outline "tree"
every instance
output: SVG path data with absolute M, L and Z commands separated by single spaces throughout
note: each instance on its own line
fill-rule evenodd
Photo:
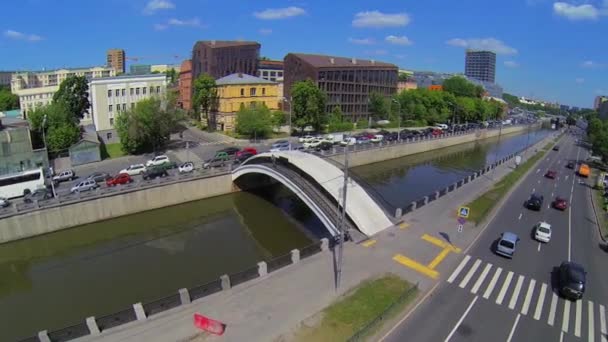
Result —
M 303 128 L 310 125 L 317 131 L 321 131 L 323 126 L 327 121 L 327 115 L 325 111 L 327 97 L 309 78 L 308 80 L 296 82 L 292 87 L 291 91 L 293 108 L 293 118 L 292 119 L 298 127 Z
M 170 85 L 171 84 L 175 84 L 176 83 L 178 78 L 178 74 L 176 70 L 173 68 L 171 68 L 167 70 L 166 75 L 169 80 Z
M 57 125 L 49 127 L 46 135 L 47 145 L 49 151 L 59 151 L 67 149 L 75 143 L 79 141 L 81 134 L 80 127 L 72 123 L 68 122 L 64 122 Z
M 443 82 L 443 91 L 451 93 L 456 96 L 480 98 L 483 96 L 484 91 L 483 87 L 473 84 L 463 77 L 459 76 L 454 76 L 447 79 Z
M 351 131 L 353 128 L 353 123 L 349 121 L 344 121 L 342 112 L 339 106 L 334 106 L 330 114 L 328 122 L 328 132 L 338 132 Z
M 0 87 L 0 111 L 5 111 L 19 108 L 19 97 L 16 95 L 11 93 L 10 88 L 2 87 Z
M 244 106 L 242 106 L 236 115 L 236 131 L 241 134 L 251 137 L 264 137 L 268 135 L 272 132 L 273 121 L 271 111 L 263 104 L 257 105 L 248 108 Z
M 207 74 L 202 74 L 194 81 L 193 88 L 194 86 L 193 95 L 193 107 L 196 113 L 201 114 L 200 120 L 206 119 L 208 122 L 208 129 L 212 131 L 215 127 L 215 117 L 211 118 L 209 115 L 210 112 L 216 109 L 218 96 L 217 93 L 217 86 L 214 78 Z
M 77 123 L 81 119 L 84 117 L 84 113 L 87 112 L 90 106 L 88 89 L 88 82 L 85 76 L 69 76 L 61 83 L 58 90 L 53 97 L 53 102 L 61 102 L 65 103 L 68 112 L 72 117 L 73 121 Z
M 387 101 L 387 98 L 380 94 L 376 92 L 371 92 L 369 99 L 369 110 L 374 121 L 383 120 L 387 119 L 389 108 Z
M 287 114 L 284 112 L 280 110 L 275 110 L 277 111 L 272 112 L 271 116 L 272 126 L 275 128 L 279 129 L 279 128 L 287 123 Z
M 30 124 L 31 132 L 34 146 L 44 146 L 43 135 L 42 133 L 44 129 L 46 136 L 46 142 L 48 151 L 57 151 L 66 149 L 75 143 L 79 141 L 81 133 L 78 124 L 70 113 L 66 103 L 64 102 L 54 102 L 46 106 L 40 107 L 32 111 L 28 115 L 28 120 Z M 46 124 L 43 126 L 45 115 L 46 117 Z

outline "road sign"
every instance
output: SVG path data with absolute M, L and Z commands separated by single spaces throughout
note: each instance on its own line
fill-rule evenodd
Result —
M 460 217 L 458 218 L 458 222 L 460 225 L 464 225 L 466 223 L 466 219 L 462 217 Z
M 470 208 L 462 206 L 462 207 L 459 208 L 458 212 L 458 216 L 464 218 L 468 218 L 470 213 Z
M 460 234 L 463 230 L 463 226 L 464 225 L 460 224 L 458 226 L 458 231 Z

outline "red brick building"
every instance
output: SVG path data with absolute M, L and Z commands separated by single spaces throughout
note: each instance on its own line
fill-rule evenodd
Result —
M 192 69 L 192 60 L 186 60 L 181 63 L 179 78 L 179 98 L 178 103 L 181 108 L 188 111 L 192 109 L 192 105 L 191 101 L 192 95 L 192 82 L 193 78 Z

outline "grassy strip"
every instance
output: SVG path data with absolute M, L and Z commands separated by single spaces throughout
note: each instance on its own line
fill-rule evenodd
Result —
M 594 189 L 592 192 L 593 200 L 593 204 L 597 213 L 598 219 L 598 223 L 600 226 L 600 230 L 603 237 L 608 237 L 608 220 L 606 210 L 607 204 L 602 195 L 603 194 L 602 190 Z
M 470 214 L 469 219 L 476 225 L 483 221 L 483 220 L 491 210 L 508 191 L 535 163 L 545 155 L 545 153 L 553 147 L 554 143 L 548 143 L 544 148 L 514 170 L 508 174 L 491 189 L 473 201 L 467 204 L 470 209 Z
M 364 281 L 339 300 L 326 308 L 319 314 L 320 320 L 311 326 L 304 323 L 293 336 L 293 341 L 346 341 L 357 332 L 383 313 L 413 285 L 392 273 L 377 279 Z M 399 307 L 403 307 L 416 297 L 417 290 L 411 291 L 411 295 L 400 303 Z M 373 327 L 370 332 L 374 331 L 379 327 Z M 395 310 L 390 310 L 393 314 L 399 311 Z
M 125 153 L 122 151 L 120 143 L 115 143 L 111 144 L 102 144 L 101 147 L 101 158 L 104 159 L 110 159 L 125 156 Z

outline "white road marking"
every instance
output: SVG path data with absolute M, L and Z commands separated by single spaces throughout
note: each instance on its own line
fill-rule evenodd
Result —
M 469 271 L 462 280 L 459 285 L 460 288 L 465 288 L 468 283 L 477 269 L 480 265 L 481 264 L 481 260 L 479 259 L 477 259 Z
M 548 204 L 547 207 L 547 209 L 550 209 L 550 204 Z
M 540 182 L 542 181 L 538 180 L 538 184 L 540 184 Z
M 562 330 L 560 333 L 560 338 L 559 342 L 563 342 L 564 337 L 564 333 Z
M 588 341 L 593 342 L 594 342 L 594 334 L 595 332 L 594 319 L 593 301 L 588 301 Z
M 502 268 L 498 267 L 495 272 L 490 282 L 483 295 L 484 300 L 485 299 L 488 299 L 492 292 L 497 282 L 502 271 Z
M 523 315 L 527 315 L 531 301 L 534 292 L 534 288 L 536 281 L 533 279 L 531 279 L 526 294 L 521 312 Z
M 541 249 L 541 244 L 539 241 L 538 246 L 538 248 L 537 249 L 539 253 Z
M 551 195 L 552 199 L 554 197 L 554 193 L 552 191 Z
M 575 321 L 575 333 L 574 331 L 575 336 L 580 337 L 581 335 L 581 324 L 582 316 L 581 318 L 582 312 L 581 314 L 582 308 L 582 300 L 577 300 L 576 302 Z
M 536 173 L 539 173 L 540 171 L 540 169 L 537 169 Z
M 535 311 L 534 316 L 533 316 L 535 320 L 539 320 L 541 316 L 547 288 L 547 285 L 544 283 L 542 283 L 539 297 L 537 303 Z
M 524 279 L 524 275 L 519 275 L 515 288 L 510 300 L 509 305 L 508 304 L 509 309 L 514 309 L 518 299 Z
M 466 255 L 457 268 L 456 268 L 448 279 L 448 283 L 452 283 L 462 270 L 468 262 L 471 257 L 468 255 Z
M 572 206 L 570 205 L 568 208 L 568 260 L 570 263 L 571 259 L 571 210 Z M 570 204 L 572 204 L 572 202 L 570 199 Z
M 502 287 L 496 300 L 496 304 L 497 304 L 501 305 L 504 299 L 505 295 L 513 276 L 513 272 L 511 270 L 507 275 Z
M 566 182 L 568 180 L 569 176 L 570 175 L 566 175 L 565 178 Z
M 521 219 L 523 215 L 523 213 L 520 213 L 519 218 L 518 216 L 518 220 L 522 220 Z
M 605 309 L 604 305 L 600 304 L 599 306 L 600 314 L 600 319 L 601 337 L 601 341 L 603 342 L 607 342 L 608 340 L 608 336 L 607 338 L 608 332 L 606 322 L 606 316 Z
M 554 325 L 555 319 L 556 309 L 557 305 L 558 297 L 553 291 L 552 296 L 552 300 L 550 305 L 550 309 L 548 319 L 548 324 L 552 326 Z
M 477 300 L 479 296 L 475 296 L 471 303 L 470 303 L 468 307 L 463 314 L 449 334 L 444 341 L 444 342 L 448 342 L 456 331 L 457 329 L 468 314 Z
M 532 193 L 535 193 L 535 188 L 533 188 L 532 191 Z
M 568 331 L 569 325 L 570 307 L 571 303 L 569 300 L 565 300 L 564 303 L 564 308 L 562 324 L 562 331 L 567 333 Z
M 480 276 L 475 283 L 472 289 L 471 288 L 471 293 L 476 294 L 492 267 L 492 264 L 488 263 L 484 268 Z
M 516 318 L 513 326 L 508 337 L 507 342 L 511 342 L 513 336 L 519 320 L 521 315 L 519 313 Z

